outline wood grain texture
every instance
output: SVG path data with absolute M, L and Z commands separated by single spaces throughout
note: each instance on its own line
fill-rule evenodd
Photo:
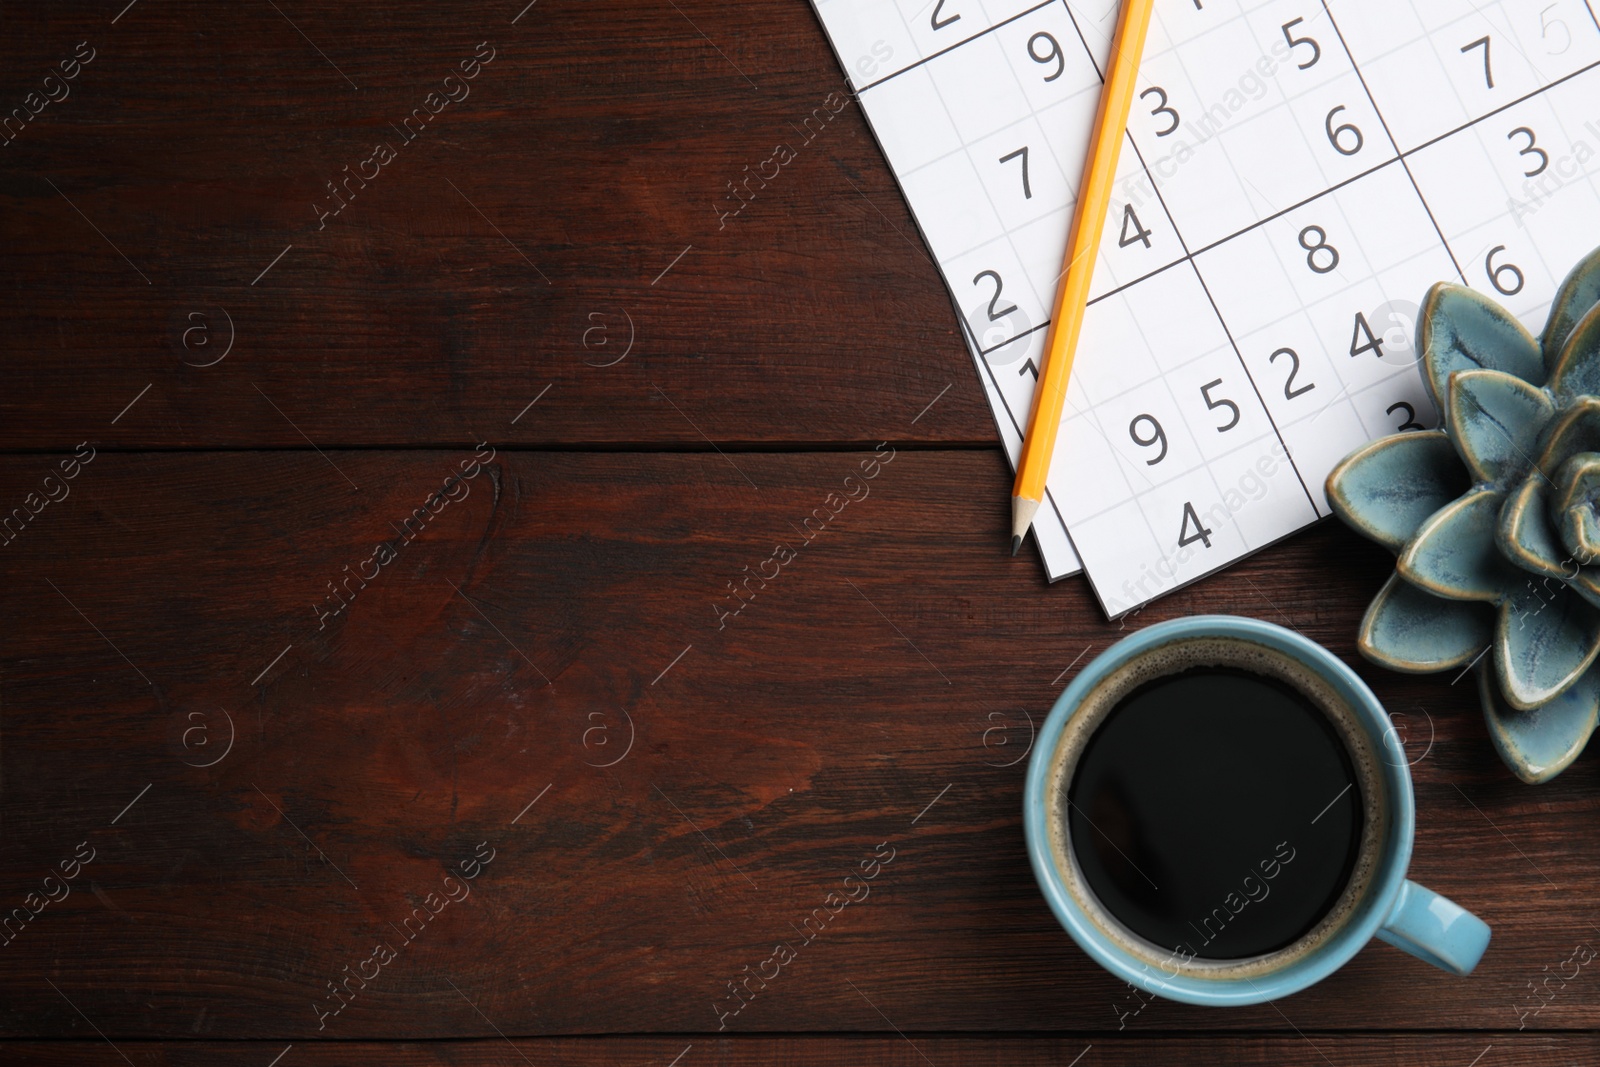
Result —
M 1257 615 L 1289 624 L 1350 660 L 1403 720 L 1416 762 L 1419 827 L 1412 876 L 1482 914 L 1496 934 L 1478 974 L 1458 980 L 1377 944 L 1328 981 L 1280 1004 L 1225 1012 L 1138 1001 L 1073 947 L 1040 900 L 1023 854 L 1019 791 L 1029 734 L 1075 668 L 1127 631 L 1102 619 L 1079 579 L 1045 587 L 1034 562 L 1004 552 L 1006 471 L 997 454 L 897 452 L 808 545 L 795 529 L 869 459 L 867 454 L 721 455 L 498 454 L 322 629 L 313 605 L 473 454 L 469 451 L 100 455 L 8 546 L 0 707 L 4 707 L 3 899 L 16 905 L 83 840 L 96 852 L 68 898 L 49 906 L 0 952 L 0 1027 L 8 1036 L 81 1036 L 80 1010 L 111 1037 L 354 1039 L 677 1031 L 1116 1030 L 1592 1027 L 1599 1013 L 1584 969 L 1536 1016 L 1517 1011 L 1580 943 L 1596 943 L 1588 905 L 1600 888 L 1600 847 L 1591 833 L 1600 779 L 1590 758 L 1538 790 L 1518 784 L 1493 756 L 1468 682 L 1394 676 L 1353 659 L 1355 623 L 1390 563 L 1382 552 L 1333 525 L 1314 530 L 1129 619 L 1127 629 L 1199 610 Z M 721 630 L 712 604 L 781 541 L 797 556 Z M 798 929 L 863 862 L 890 852 L 866 896 L 817 928 Z M 734 1016 L 727 984 L 760 967 L 780 941 L 799 946 L 796 960 Z M 397 955 L 335 1017 L 327 985 L 362 967 L 382 942 Z M 483 843 L 495 852 L 461 903 L 442 904 L 447 875 Z M 36 486 L 45 456 L 7 459 L 0 489 L 11 500 Z M 441 910 L 416 932 L 400 927 L 431 891 Z M 208 770 L 226 735 L 225 710 L 238 731 L 231 753 Z
M 518 444 L 853 441 L 993 442 L 996 435 L 948 298 L 861 114 L 846 95 L 824 105 L 846 83 L 809 5 L 542 0 L 513 25 L 520 2 L 489 7 L 406 0 L 379 8 L 314 1 L 282 5 L 137 4 L 114 25 L 100 9 L 38 6 L 11 14 L 0 50 L 0 109 L 21 103 L 84 40 L 95 53 L 60 102 L 49 105 L 0 150 L 0 280 L 9 304 L 0 349 L 0 448 L 65 447 L 91 436 L 121 448 L 475 443 L 493 427 Z M 399 125 L 485 44 L 494 57 L 419 133 Z M 744 181 L 782 143 L 797 155 L 738 215 L 727 183 Z M 950 384 L 934 418 L 908 421 Z M 107 423 L 148 385 L 152 389 L 111 431 Z M 549 385 L 549 393 L 509 432 L 505 425 Z M 397 158 L 362 167 L 381 143 Z
M 1334 1067 L 1465 1067 L 1474 1062 L 1502 1067 L 1552 1067 L 1596 1062 L 1600 1049 L 1592 1035 L 1537 1035 L 1489 1032 L 1458 1035 L 1358 1035 L 1315 1033 L 1288 1037 L 1218 1035 L 1159 1037 L 1091 1034 L 1080 1037 L 956 1037 L 922 1034 L 883 1037 L 823 1036 L 722 1037 L 705 1035 L 485 1041 L 300 1043 L 288 1048 L 276 1043 L 167 1042 L 118 1046 L 135 1067 L 207 1067 L 223 1061 L 266 1065 L 281 1053 L 277 1067 L 380 1064 L 401 1067 L 587 1067 L 622 1063 L 680 1067 L 830 1067 L 868 1064 L 897 1067 L 962 1064 L 983 1067 L 1142 1067 L 1176 1062 L 1194 1067 L 1282 1067 L 1289 1064 L 1325 1064 Z M 57 1044 L 0 1043 L 0 1053 L 37 1067 L 99 1067 L 117 1059 L 106 1043 L 65 1042 Z
M 1538 790 L 1519 785 L 1493 757 L 1468 681 L 1392 676 L 1354 659 L 1355 624 L 1391 561 L 1340 528 L 1319 527 L 1118 624 L 1107 624 L 1081 578 L 1046 587 L 1035 560 L 1005 557 L 1007 472 L 948 299 L 859 111 L 848 103 L 810 135 L 800 128 L 845 82 L 807 4 L 584 2 L 213 5 L 115 1 L 8 10 L 0 45 L 0 120 L 85 48 L 68 94 L 0 138 L 0 603 L 0 1059 L 7 1063 L 649 1063 L 788 1063 L 1015 1063 L 1094 1064 L 1564 1064 L 1596 1061 L 1594 973 L 1558 978 L 1576 946 L 1598 943 L 1600 773 L 1590 757 Z M 1254 615 L 1295 627 L 1352 662 L 1395 712 L 1413 756 L 1420 819 L 1412 875 L 1483 915 L 1496 937 L 1476 975 L 1454 980 L 1379 944 L 1320 986 L 1276 1005 L 1220 1013 L 1135 997 L 1075 949 L 1038 897 L 1023 853 L 1019 791 L 1032 731 L 1073 672 L 1133 628 L 1199 611 Z M 442 107 L 413 139 L 396 127 L 467 60 L 487 52 L 465 98 Z M 797 156 L 736 216 L 727 192 L 782 142 Z M 796 956 L 743 1006 L 728 991 L 782 943 Z M 330 191 L 381 145 L 395 152 L 374 177 Z M 866 864 L 870 893 L 846 907 L 835 897 Z M 45 481 L 83 441 L 75 478 Z

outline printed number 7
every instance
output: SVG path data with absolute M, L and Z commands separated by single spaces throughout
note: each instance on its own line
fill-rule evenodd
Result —
M 1494 83 L 1492 75 L 1490 52 L 1490 39 L 1487 35 L 1460 47 L 1460 53 L 1465 54 L 1480 46 L 1483 48 L 1483 64 L 1487 88 L 1494 89 Z
M 1001 164 L 1020 157 L 1022 169 L 1022 181 L 1025 198 L 1031 199 L 1031 190 L 1028 167 L 1028 157 L 1029 149 L 1028 145 L 998 158 Z

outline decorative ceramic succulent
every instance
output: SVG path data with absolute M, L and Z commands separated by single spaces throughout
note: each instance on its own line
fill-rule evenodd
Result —
M 1471 289 L 1441 283 L 1429 291 L 1419 315 L 1417 343 L 1425 384 L 1443 418 L 1444 430 L 1397 434 L 1371 442 L 1343 460 L 1328 477 L 1327 493 L 1334 510 L 1347 524 L 1398 554 L 1396 572 L 1377 595 L 1360 626 L 1359 647 L 1364 657 L 1395 670 L 1422 673 L 1479 665 L 1479 695 L 1494 743 L 1505 763 L 1525 782 L 1549 781 L 1575 759 L 1600 721 L 1600 424 L 1600 256 L 1599 249 L 1575 267 L 1559 289 L 1541 340 L 1535 340 L 1512 315 Z

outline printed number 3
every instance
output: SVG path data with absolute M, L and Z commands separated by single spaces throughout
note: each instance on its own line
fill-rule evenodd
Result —
M 1177 111 L 1168 105 L 1168 98 L 1163 88 L 1153 85 L 1140 93 L 1140 99 L 1146 99 L 1153 94 L 1158 98 L 1158 102 L 1151 112 L 1151 116 L 1167 115 L 1170 121 L 1166 128 L 1155 131 L 1157 137 L 1164 137 L 1170 135 L 1178 129 L 1181 120 Z

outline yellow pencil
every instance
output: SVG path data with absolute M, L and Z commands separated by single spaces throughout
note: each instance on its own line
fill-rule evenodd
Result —
M 1053 308 L 1051 335 L 1033 401 L 1014 486 L 1012 554 L 1016 554 L 1044 497 L 1047 477 L 1061 420 L 1072 365 L 1104 225 L 1154 0 L 1122 0 L 1118 25 L 1077 198 L 1063 276 Z

